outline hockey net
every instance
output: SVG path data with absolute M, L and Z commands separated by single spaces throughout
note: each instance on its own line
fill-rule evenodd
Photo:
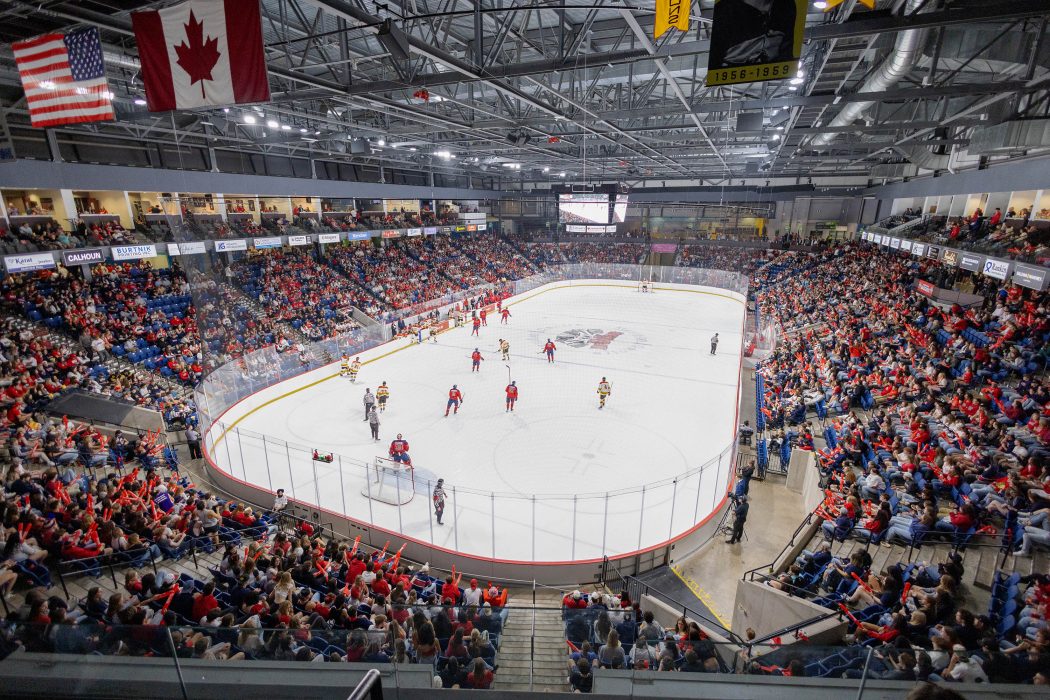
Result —
M 654 285 L 652 281 L 648 280 L 639 281 L 637 288 L 639 292 L 650 293 L 654 291 Z
M 373 500 L 393 505 L 405 505 L 411 501 L 415 493 L 415 480 L 413 468 L 385 457 L 377 456 L 368 469 L 368 481 L 360 493 Z

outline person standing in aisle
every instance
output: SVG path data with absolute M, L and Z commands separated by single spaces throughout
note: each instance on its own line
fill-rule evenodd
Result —
M 749 506 L 747 495 L 741 495 L 735 498 L 734 513 L 734 517 L 731 538 L 725 542 L 731 544 L 739 543 L 743 535 L 743 529 L 747 518 Z
M 719 334 L 716 332 L 710 341 L 711 347 L 710 354 L 715 356 L 716 352 L 719 339 Z
M 438 479 L 437 483 L 433 491 L 432 499 L 434 506 L 437 523 L 441 525 L 443 524 L 442 519 L 445 507 L 446 494 L 443 488 L 443 479 Z
M 368 421 L 372 437 L 375 441 L 379 441 L 379 417 L 377 408 L 373 405 L 370 409 L 368 415 Z
M 366 421 L 369 419 L 369 414 L 371 410 L 375 405 L 376 400 L 369 387 L 367 389 L 363 398 L 364 410 L 364 416 L 363 420 Z
M 201 440 L 200 435 L 194 426 L 189 426 L 185 432 L 189 454 L 191 460 L 197 459 L 201 459 L 203 456 L 201 448 Z

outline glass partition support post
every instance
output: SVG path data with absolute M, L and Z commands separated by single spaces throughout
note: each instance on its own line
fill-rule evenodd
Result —
M 227 451 L 227 467 L 231 476 L 232 476 L 232 457 L 229 446 L 229 441 L 227 438 L 227 433 L 225 428 L 220 423 L 220 436 L 224 443 Z
M 719 484 L 721 479 L 722 465 L 722 459 L 720 454 L 718 461 L 718 468 L 715 477 L 715 487 L 712 493 L 712 501 L 711 512 L 714 512 L 718 501 L 719 491 Z
M 238 449 L 241 462 L 242 472 L 242 478 L 246 483 L 248 480 L 246 474 L 246 463 L 244 458 L 242 438 L 238 428 L 234 427 L 232 430 L 233 434 L 237 436 L 238 442 Z M 231 475 L 232 473 L 232 467 L 231 469 Z
M 455 549 L 459 551 L 458 538 L 458 518 L 454 516 L 458 513 L 457 506 L 457 501 L 456 488 L 454 485 L 452 488 L 453 514 L 454 518 L 453 522 L 454 540 Z
M 263 452 L 266 469 L 267 471 L 268 483 L 271 491 L 275 491 L 273 485 L 268 452 L 264 443 L 263 448 Z M 264 439 L 265 441 L 265 434 Z
M 704 474 L 709 464 L 701 466 L 699 473 L 697 489 L 697 495 L 694 508 L 694 513 L 693 522 L 696 523 L 698 519 L 699 503 L 702 490 L 703 480 Z
M 607 491 L 604 498 L 603 530 L 602 547 L 601 552 L 603 557 L 605 556 L 606 550 L 607 534 L 608 516 L 609 494 Z
M 317 462 L 311 459 L 312 471 L 313 469 L 315 497 L 316 499 L 315 504 L 319 509 L 321 505 L 320 501 L 319 480 L 317 469 Z
M 290 447 L 286 440 L 284 442 L 286 450 L 286 456 L 288 464 L 288 468 L 290 481 L 293 493 L 293 498 L 298 498 L 295 493 L 294 478 L 292 470 L 291 458 L 290 453 Z
M 397 503 L 398 523 L 398 532 L 403 533 L 402 511 L 401 492 L 400 483 L 401 479 L 399 473 L 395 473 L 397 477 L 395 479 Z
M 164 628 L 169 647 L 173 655 L 172 657 L 180 687 L 181 693 L 183 700 L 189 700 L 189 696 L 182 672 L 181 665 L 179 660 L 177 648 L 171 635 L 171 628 L 166 626 Z
M 338 455 L 338 468 L 340 485 L 340 489 L 342 505 L 342 513 L 345 517 L 347 514 L 346 510 L 345 489 L 343 475 L 343 470 L 342 466 L 341 455 Z
M 534 493 L 531 497 L 531 519 L 532 523 L 531 532 L 531 557 L 534 562 L 535 560 L 536 532 L 536 498 Z
M 572 528 L 571 551 L 571 559 L 575 561 L 576 539 L 576 531 L 577 505 L 578 497 L 575 493 L 573 496 L 573 509 Z
M 645 500 L 646 492 L 646 485 L 643 484 L 641 496 L 640 519 L 638 533 L 638 544 L 637 549 L 640 550 L 641 548 L 642 539 L 644 524 Z
M 373 501 L 371 491 L 371 485 L 372 475 L 370 466 L 366 461 L 366 472 L 365 477 L 369 515 L 369 523 L 375 526 L 375 521 L 373 509 Z M 377 477 L 378 473 L 379 465 L 377 463 L 375 466 Z
M 672 493 L 672 501 L 670 510 L 668 540 L 670 540 L 673 534 L 673 520 L 675 509 L 678 479 L 675 478 L 672 483 L 673 488 Z
M 430 535 L 430 540 L 431 544 L 434 544 L 434 535 L 433 528 L 434 516 L 429 516 L 428 520 Z M 427 495 L 431 494 L 432 492 L 429 479 L 427 481 Z
M 495 493 L 490 491 L 490 503 L 491 525 L 491 529 L 492 555 L 495 559 L 495 540 L 496 536 L 495 534 L 496 530 L 495 525 L 495 507 L 494 503 Z

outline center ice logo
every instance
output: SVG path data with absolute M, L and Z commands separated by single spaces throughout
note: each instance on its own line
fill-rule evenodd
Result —
M 583 348 L 588 346 L 597 350 L 608 350 L 612 342 L 624 334 L 620 331 L 605 331 L 601 329 L 573 329 L 560 333 L 555 342 L 575 348 Z

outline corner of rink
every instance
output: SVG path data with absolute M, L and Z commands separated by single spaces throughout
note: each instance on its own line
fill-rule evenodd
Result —
M 452 328 L 421 348 L 409 339 L 394 339 L 360 354 L 364 366 L 356 385 L 338 377 L 338 362 L 299 375 L 242 398 L 206 429 L 209 468 L 236 496 L 264 504 L 281 487 L 311 516 L 380 546 L 387 540 L 405 542 L 418 559 L 471 562 L 474 572 L 500 578 L 537 578 L 527 567 L 542 565 L 548 582 L 589 580 L 606 557 L 642 571 L 707 540 L 733 478 L 745 307 L 744 296 L 724 289 L 657 283 L 655 288 L 683 294 L 639 295 L 635 281 L 575 280 L 546 284 L 503 301 L 513 314 L 505 326 L 492 313 L 476 337 L 469 326 Z M 399 431 L 410 443 L 416 470 L 413 498 L 394 498 L 400 506 L 369 497 L 369 466 Z M 360 394 L 384 380 L 391 384 L 391 405 L 381 418 L 381 441 L 370 440 Z M 446 508 L 442 524 L 437 523 L 430 499 L 438 477 L 445 478 Z M 444 418 L 447 393 L 453 383 L 465 393 L 461 411 Z M 512 377 L 523 390 L 513 414 L 506 410 L 503 390 Z M 607 406 L 599 411 L 595 386 L 607 374 L 614 387 Z M 554 363 L 548 363 L 540 348 L 548 336 L 558 345 Z M 509 339 L 513 349 L 506 363 L 495 349 L 499 338 Z M 469 356 L 476 346 L 484 353 L 480 372 L 471 372 Z M 311 459 L 313 448 L 335 454 L 331 464 Z M 719 333 L 717 355 L 709 353 L 709 340 Z

